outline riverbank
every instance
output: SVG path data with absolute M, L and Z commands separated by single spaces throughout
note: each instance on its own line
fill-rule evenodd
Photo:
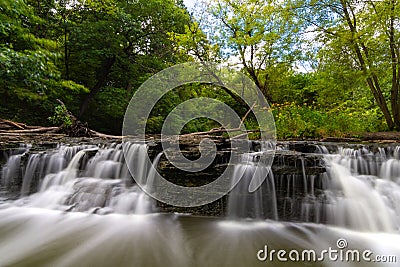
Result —
M 17 122 L 6 120 L 0 120 L 0 149 L 16 148 L 21 144 L 29 144 L 46 147 L 53 147 L 58 144 L 94 144 L 115 142 L 120 143 L 123 137 L 103 134 L 87 129 L 97 134 L 83 137 L 72 137 L 62 133 L 55 131 L 55 129 L 61 129 L 61 127 L 52 127 L 32 126 Z M 280 139 L 278 136 L 278 141 L 305 141 L 328 142 L 351 143 L 400 143 L 400 132 L 390 131 L 392 132 L 369 132 L 349 133 L 339 136 L 327 136 L 320 138 L 292 138 Z M 184 143 L 190 143 L 194 140 L 198 141 L 204 138 L 211 138 L 215 140 L 225 140 L 221 135 L 203 133 L 180 136 L 180 140 Z M 160 135 L 146 135 L 146 140 L 160 140 Z M 218 134 L 223 133 L 219 130 Z

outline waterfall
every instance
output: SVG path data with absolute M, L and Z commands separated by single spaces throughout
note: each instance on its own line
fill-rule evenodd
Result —
M 243 218 L 251 218 L 260 219 L 271 218 L 277 220 L 278 218 L 276 195 L 274 177 L 269 167 L 263 165 L 259 160 L 262 155 L 262 152 L 256 152 L 254 153 L 247 153 L 240 156 L 240 160 L 234 167 L 232 178 L 232 184 L 236 186 L 230 193 L 228 197 L 227 216 L 232 219 Z M 261 185 L 254 190 L 254 184 Z
M 21 158 L 24 154 L 16 154 L 18 155 L 14 155 L 10 156 L 2 170 L 2 185 L 7 188 L 9 188 L 14 180 L 15 180 L 15 178 L 19 176 L 21 171 L 22 171 L 21 162 Z
M 393 205 L 399 205 L 396 203 L 391 203 L 390 196 L 385 196 L 381 190 L 386 187 L 379 179 L 369 176 L 353 176 L 348 169 L 331 161 L 331 165 L 329 168 L 330 176 L 339 188 L 340 193 L 332 194 L 327 194 L 330 208 L 328 210 L 328 222 L 332 223 L 336 225 L 345 226 L 360 230 L 379 231 L 384 231 L 388 232 L 396 230 L 399 226 L 397 222 L 399 218 Z M 396 191 L 400 194 L 400 187 L 396 184 L 391 184 L 392 190 Z
M 331 180 L 331 185 L 327 187 L 325 193 L 327 197 L 326 209 L 329 223 L 336 225 L 350 227 L 358 230 L 371 231 L 380 231 L 391 232 L 400 230 L 400 174 L 399 169 L 400 165 L 396 165 L 399 146 L 395 148 L 392 153 L 386 153 L 382 149 L 375 153 L 364 147 L 359 149 L 339 149 L 339 153 L 325 156 L 327 167 L 328 175 Z
M 44 151 L 32 150 L 29 146 L 10 152 L 2 169 L 0 200 L 0 266 L 183 266 L 346 266 L 395 266 L 400 259 L 400 175 L 399 170 L 400 146 L 382 146 L 288 143 L 279 146 L 272 169 L 262 161 L 266 151 L 261 148 L 249 153 L 237 155 L 238 159 L 232 169 L 231 178 L 234 188 L 227 197 L 203 207 L 194 207 L 191 212 L 209 208 L 223 209 L 225 217 L 183 215 L 181 210 L 156 204 L 133 180 L 140 181 L 140 185 L 149 193 L 157 190 L 156 171 L 161 170 L 165 173 L 165 158 L 159 148 L 150 150 L 151 145 L 140 143 L 60 146 Z M 306 254 L 313 250 L 319 255 L 331 249 L 341 256 L 368 250 L 396 261 L 383 263 L 336 259 L 330 260 L 327 252 L 324 261 L 278 261 L 282 250 L 293 256 Z M 259 252 L 265 253 L 267 247 L 273 260 L 260 261 Z M 339 247 L 338 241 L 345 241 L 346 247 Z M 180 213 L 160 213 L 161 209 Z M 9 191 L 16 194 L 10 196 L 2 194 Z M 144 160 L 149 154 L 152 162 Z M 195 179 L 206 178 L 198 174 Z
M 254 150 L 259 151 L 238 155 L 238 160 L 232 169 L 232 184 L 237 186 L 229 193 L 223 212 L 228 218 L 253 218 L 303 222 L 324 223 L 366 231 L 398 231 L 400 224 L 400 168 L 400 146 L 337 145 L 333 144 L 303 143 L 283 143 L 277 146 L 278 153 L 271 169 L 262 163 L 266 150 L 254 142 Z M 33 151 L 29 145 L 19 148 L 8 155 L 7 161 L 2 170 L 1 184 L 3 192 L 16 190 L 15 194 L 20 196 L 16 204 L 65 210 L 101 213 L 136 213 L 140 214 L 156 211 L 155 202 L 134 184 L 133 176 L 138 180 L 146 192 L 154 192 L 157 188 L 157 182 L 154 178 L 163 153 L 158 152 L 153 155 L 153 164 L 147 164 L 148 145 L 141 143 L 114 144 L 104 145 L 60 145 L 55 148 L 44 151 Z
M 227 216 L 233 219 L 237 218 L 278 219 L 306 222 L 325 223 L 354 229 L 362 231 L 374 231 L 397 232 L 400 228 L 400 147 L 377 148 L 365 146 L 351 147 L 338 146 L 330 152 L 324 145 L 320 144 L 310 148 L 295 147 L 305 152 L 292 152 L 289 144 L 279 148 L 285 157 L 276 159 L 271 171 L 257 167 L 256 162 L 260 152 L 245 154 L 234 168 L 232 182 L 238 185 L 228 195 Z M 249 191 L 249 184 L 255 180 L 261 180 L 262 186 L 254 192 Z M 325 171 L 315 174 L 311 172 L 321 164 Z M 284 170 L 297 170 L 291 173 Z M 281 171 L 275 176 L 274 171 Z M 293 163 L 286 162 L 289 158 Z
M 40 152 L 29 154 L 25 168 L 21 168 L 21 158 L 29 151 L 24 151 L 20 154 L 10 156 L 2 172 L 2 183 L 5 187 L 22 179 L 22 183 L 20 191 L 21 198 L 15 201 L 16 205 L 57 209 L 69 211 L 82 211 L 102 214 L 109 213 L 135 213 L 142 214 L 156 211 L 154 201 L 135 185 L 131 185 L 133 181 L 128 170 L 128 165 L 132 166 L 135 175 L 139 175 L 143 181 L 150 181 L 149 186 L 152 186 L 157 165 L 161 154 L 154 159 L 154 166 L 146 166 L 144 159 L 147 154 L 147 144 L 127 143 L 127 160 L 123 156 L 121 144 L 112 144 L 108 146 L 91 146 L 84 145 L 68 146 L 62 145 L 46 153 Z
M 163 155 L 163 152 L 160 152 L 155 158 L 152 165 L 149 170 L 148 173 L 149 174 L 145 176 L 147 177 L 146 184 L 146 191 L 151 193 L 155 191 L 157 187 L 156 188 L 155 182 L 155 178 L 158 164 L 162 155 Z

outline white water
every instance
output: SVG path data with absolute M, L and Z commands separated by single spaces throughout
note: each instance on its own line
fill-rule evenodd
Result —
M 263 152 L 255 152 L 242 155 L 239 163 L 234 166 L 232 177 L 232 184 L 236 185 L 230 193 L 228 198 L 227 215 L 230 218 L 251 218 L 260 219 L 269 218 L 278 220 L 277 203 L 275 192 L 275 186 L 274 177 L 269 167 L 258 164 L 257 160 Z
M 349 249 L 363 251 L 367 249 L 372 251 L 374 255 L 390 255 L 400 257 L 400 236 L 386 233 L 362 233 L 323 225 L 283 223 L 270 221 L 230 221 L 193 217 L 156 214 L 142 215 L 125 215 L 117 214 L 101 215 L 72 212 L 66 213 L 52 210 L 23 207 L 19 208 L 0 209 L 0 266 L 50 266 L 54 267 L 85 266 L 145 266 L 152 267 L 221 266 L 225 267 L 260 266 L 326 266 L 330 267 L 345 266 L 397 266 L 398 263 L 376 263 L 336 261 L 330 261 L 327 256 L 323 262 L 279 262 L 275 256 L 274 261 L 259 261 L 256 253 L 267 245 L 270 251 L 284 249 L 288 252 L 293 249 L 300 251 L 304 249 L 314 249 L 318 254 L 324 249 L 338 249 L 336 241 L 341 238 L 347 239 Z
M 142 214 L 154 212 L 155 208 L 154 202 L 136 186 L 126 186 L 131 180 L 122 152 L 120 144 L 102 148 L 95 146 L 61 146 L 47 153 L 42 152 L 30 154 L 26 166 L 22 171 L 21 197 L 13 203 L 6 203 L 12 205 L 63 210 L 68 211 L 84 211 L 102 214 L 111 213 L 133 214 L 135 213 Z M 149 170 L 147 166 L 143 166 L 142 161 L 147 152 L 147 146 L 143 144 L 129 144 L 129 163 L 135 171 L 145 179 L 153 180 L 155 166 Z M 3 170 L 3 185 L 7 187 L 11 183 L 18 183 L 12 179 L 18 179 L 17 169 L 21 164 L 21 158 L 24 154 L 11 156 Z M 28 195 L 33 189 L 34 184 L 38 184 L 37 193 Z M 153 164 L 158 165 L 158 158 Z
M 308 223 L 287 223 L 262 220 L 267 217 L 277 220 L 277 208 L 275 180 L 272 173 L 256 171 L 253 162 L 246 160 L 235 167 L 235 173 L 243 173 L 242 181 L 231 195 L 228 208 L 230 220 L 161 214 L 155 213 L 155 205 L 137 186 L 125 186 L 131 179 L 123 159 L 120 145 L 100 148 L 90 146 L 60 147 L 53 152 L 31 154 L 25 169 L 21 169 L 21 156 L 12 155 L 3 171 L 2 186 L 8 186 L 16 183 L 17 173 L 22 172 L 22 197 L 15 201 L 4 201 L 0 206 L 0 266 L 322 266 L 397 266 L 400 259 L 400 237 L 399 233 L 400 195 L 398 167 L 399 149 L 383 150 L 374 153 L 366 149 L 357 150 L 339 149 L 337 154 L 328 155 L 326 148 L 321 147 L 327 166 L 327 172 L 323 177 L 324 197 L 318 196 L 314 184 L 316 177 L 305 172 L 305 160 L 300 161 L 301 175 L 286 176 L 288 198 L 297 194 L 304 195 L 301 207 L 302 217 L 308 218 L 312 215 L 317 223 L 326 219 L 331 226 Z M 336 242 L 340 238 L 346 238 L 350 249 L 369 249 L 376 255 L 392 255 L 397 257 L 397 263 L 338 262 L 326 260 L 322 263 L 298 262 L 259 262 L 256 257 L 257 252 L 266 245 L 271 249 L 337 249 Z M 146 180 L 149 191 L 155 186 L 152 178 L 155 168 L 144 164 L 144 153 L 148 152 L 145 144 L 129 144 L 127 159 L 136 175 Z M 262 187 L 248 195 L 250 184 L 253 178 Z M 24 196 L 33 190 L 35 178 L 39 184 L 38 193 Z M 298 191 L 295 185 L 299 179 L 304 188 Z M 253 217 L 259 220 L 244 220 L 237 217 Z M 158 154 L 153 164 L 157 165 L 162 154 Z
M 394 167 L 392 163 L 399 160 L 393 158 L 398 154 L 390 155 L 383 154 L 382 150 L 375 154 L 364 148 L 355 150 L 353 149 L 339 149 L 339 154 L 327 155 L 325 159 L 327 163 L 328 174 L 332 184 L 327 188 L 326 193 L 328 201 L 327 207 L 328 215 L 328 222 L 336 225 L 349 227 L 357 230 L 368 231 L 400 232 L 400 200 L 399 169 L 400 165 Z M 397 147 L 394 151 L 398 151 Z

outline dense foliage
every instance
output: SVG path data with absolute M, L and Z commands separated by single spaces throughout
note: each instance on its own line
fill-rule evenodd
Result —
M 269 101 L 275 117 L 278 138 L 317 138 L 327 136 L 340 136 L 368 131 L 400 130 L 400 2 L 396 0 L 369 1 L 341 0 L 294 0 L 288 1 L 266 0 L 217 0 L 200 2 L 192 14 L 180 0 L 74 0 L 0 0 L 0 117 L 32 124 L 57 124 L 57 99 L 61 100 L 73 114 L 97 131 L 119 134 L 126 106 L 137 88 L 151 75 L 167 67 L 178 63 L 196 60 L 209 60 L 228 63 L 241 70 L 255 82 Z M 172 91 L 159 102 L 147 122 L 148 132 L 158 133 L 167 114 L 180 103 L 191 98 L 205 96 L 224 101 L 242 116 L 249 110 L 238 97 L 225 89 L 198 84 L 192 84 Z M 205 131 L 219 126 L 216 122 L 205 119 L 197 119 L 185 125 L 184 132 Z M 251 127 L 253 118 L 249 115 L 245 123 Z

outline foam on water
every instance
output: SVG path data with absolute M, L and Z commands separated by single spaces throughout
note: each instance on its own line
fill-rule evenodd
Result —
M 346 239 L 349 249 L 370 250 L 377 255 L 394 255 L 400 261 L 400 192 L 398 164 L 400 149 L 394 148 L 377 149 L 376 153 L 366 148 L 339 148 L 332 155 L 324 146 L 316 146 L 316 153 L 323 154 L 327 172 L 319 176 L 306 173 L 306 158 L 299 159 L 300 174 L 275 177 L 268 168 L 255 168 L 261 152 L 245 154 L 234 168 L 232 180 L 242 178 L 228 198 L 228 210 L 229 220 L 223 219 L 157 213 L 155 202 L 134 185 L 126 164 L 131 164 L 134 175 L 146 184 L 146 190 L 152 191 L 155 187 L 154 174 L 162 154 L 156 155 L 152 166 L 146 166 L 144 159 L 147 148 L 146 144 L 130 143 L 127 147 L 127 159 L 121 154 L 122 144 L 102 147 L 94 146 L 62 146 L 47 152 L 28 153 L 29 148 L 10 156 L 2 172 L 2 186 L 6 188 L 21 184 L 20 197 L 16 200 L 4 200 L 0 206 L 0 266 L 267 266 L 365 266 L 365 262 L 337 262 L 326 260 L 322 262 L 265 262 L 257 260 L 257 252 L 266 247 L 270 249 L 337 249 L 337 239 Z M 298 194 L 301 198 L 301 215 L 305 222 L 311 217 L 315 223 L 279 222 L 276 186 L 280 184 L 287 186 L 287 200 Z M 320 180 L 323 190 L 315 190 L 315 180 Z M 370 263 L 366 266 L 385 266 L 381 263 Z M 329 226 L 318 224 L 323 221 L 328 222 Z M 256 191 L 248 190 L 260 186 Z M 386 266 L 396 266 L 392 263 Z
M 123 156 L 121 143 L 107 147 L 102 147 L 84 145 L 72 146 L 60 146 L 53 150 L 46 152 L 31 153 L 28 157 L 26 167 L 21 166 L 21 159 L 30 149 L 26 149 L 22 154 L 10 156 L 3 170 L 2 183 L 5 187 L 13 183 L 18 183 L 18 175 L 17 170 L 21 168 L 22 175 L 21 198 L 13 203 L 18 206 L 37 207 L 70 211 L 81 211 L 101 213 L 108 213 L 113 212 L 126 214 L 131 213 L 150 213 L 155 211 L 154 201 L 145 194 L 136 186 L 126 186 L 133 182 Z M 155 167 L 144 166 L 142 160 L 147 154 L 147 144 L 128 144 L 129 156 L 128 160 L 137 175 L 141 175 L 142 179 L 153 180 L 154 171 L 157 167 L 159 157 L 154 161 Z

